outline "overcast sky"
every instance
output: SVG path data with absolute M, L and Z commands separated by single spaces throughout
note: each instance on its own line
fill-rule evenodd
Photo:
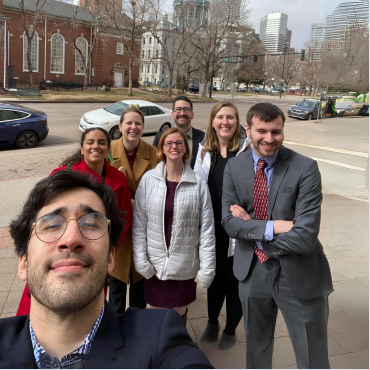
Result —
M 355 0 L 249 0 L 250 7 L 252 10 L 250 21 L 256 32 L 259 33 L 260 21 L 262 17 L 270 13 L 279 11 L 288 15 L 288 27 L 292 32 L 291 46 L 297 49 L 302 48 L 305 42 L 309 40 L 311 27 L 312 23 L 325 23 L 326 16 L 332 13 L 339 4 L 345 2 L 351 2 Z

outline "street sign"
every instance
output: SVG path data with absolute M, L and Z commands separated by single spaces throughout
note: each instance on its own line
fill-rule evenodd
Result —
M 232 58 L 221 58 L 221 60 L 225 62 L 230 63 L 232 62 Z

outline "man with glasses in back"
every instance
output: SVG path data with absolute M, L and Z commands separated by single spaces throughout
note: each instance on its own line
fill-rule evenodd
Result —
M 174 120 L 176 127 L 180 129 L 185 133 L 188 143 L 190 151 L 190 157 L 187 161 L 193 170 L 194 167 L 198 150 L 199 144 L 203 139 L 205 135 L 203 131 L 196 129 L 192 127 L 191 122 L 194 116 L 193 108 L 193 104 L 191 100 L 186 96 L 177 96 L 173 102 L 173 107 L 171 115 Z M 163 132 L 157 133 L 153 142 L 153 146 L 158 147 L 158 144 Z
M 38 368 L 42 369 L 65 368 L 212 368 L 203 353 L 192 342 L 177 312 L 166 310 L 151 310 L 129 309 L 122 315 L 115 314 L 103 298 L 108 275 L 114 267 L 115 246 L 117 246 L 124 222 L 117 208 L 114 194 L 108 186 L 95 182 L 89 177 L 77 171 L 60 171 L 36 184 L 18 217 L 11 223 L 10 232 L 15 244 L 15 250 L 19 257 L 18 275 L 23 281 L 27 280 L 31 294 L 31 310 L 29 315 L 0 319 L 0 368 Z

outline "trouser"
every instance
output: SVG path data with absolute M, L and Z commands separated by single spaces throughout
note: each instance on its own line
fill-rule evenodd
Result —
M 111 307 L 116 313 L 121 314 L 125 313 L 126 307 L 126 302 L 127 284 L 109 275 L 109 303 Z M 129 295 L 129 306 L 137 308 L 146 308 L 146 302 L 144 298 L 144 279 L 139 280 L 137 283 L 133 283 L 132 271 L 130 274 Z
M 234 335 L 237 327 L 243 315 L 241 301 L 240 303 L 238 288 L 239 282 L 235 277 L 233 271 L 233 258 L 229 257 L 225 268 L 217 270 L 215 277 L 207 291 L 207 299 L 209 323 L 213 325 L 217 325 L 219 315 L 226 297 L 226 319 L 225 334 L 230 335 Z
M 329 368 L 327 334 L 327 326 L 329 309 L 327 296 L 304 300 L 296 297 L 288 286 L 278 259 L 270 259 L 261 264 L 255 254 L 247 279 L 239 283 L 239 293 L 243 308 L 244 322 L 246 341 L 246 368 L 271 368 L 274 342 L 274 336 L 278 307 L 284 318 L 294 349 L 298 368 Z

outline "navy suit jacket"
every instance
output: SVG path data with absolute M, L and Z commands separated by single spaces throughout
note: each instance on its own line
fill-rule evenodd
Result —
M 202 141 L 204 138 L 205 134 L 206 133 L 193 127 L 192 150 L 192 155 L 190 165 L 193 170 L 194 168 L 198 151 L 199 145 Z M 158 147 L 159 141 L 163 134 L 163 132 L 158 132 L 155 137 L 152 145 L 155 147 Z
M 192 341 L 178 313 L 170 310 L 150 309 L 129 309 L 122 315 L 116 314 L 106 302 L 104 317 L 93 341 L 90 351 L 85 360 L 84 368 L 89 369 L 118 368 L 123 369 L 138 368 L 213 368 L 206 357 Z M 37 368 L 34 356 L 29 330 L 29 316 L 18 316 L 0 319 L 0 368 Z

